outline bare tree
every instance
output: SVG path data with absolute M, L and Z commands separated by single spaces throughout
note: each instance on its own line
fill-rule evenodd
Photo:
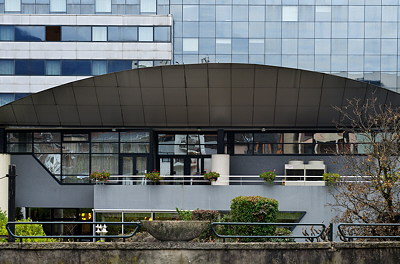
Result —
M 341 113 L 341 117 L 338 128 L 349 133 L 354 140 L 349 142 L 350 147 L 343 149 L 340 160 L 343 164 L 343 168 L 350 177 L 341 176 L 338 182 L 332 186 L 332 193 L 335 201 L 334 205 L 341 210 L 335 220 L 339 222 L 356 223 L 400 223 L 400 187 L 400 109 L 389 106 L 378 105 L 376 99 L 371 99 L 364 101 L 354 99 L 349 101 L 347 106 L 334 108 Z M 346 230 L 354 234 L 371 235 L 400 235 L 400 230 L 396 227 L 354 228 Z M 353 155 L 361 152 L 366 155 Z

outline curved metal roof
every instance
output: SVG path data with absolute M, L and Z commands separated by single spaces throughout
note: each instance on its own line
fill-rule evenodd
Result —
M 70 83 L 40 92 L 11 103 L 0 108 L 0 124 L 19 126 L 109 126 L 132 127 L 287 127 L 333 127 L 333 121 L 338 120 L 340 114 L 331 107 L 344 105 L 347 99 L 358 98 L 363 99 L 377 97 L 379 103 L 400 106 L 400 94 L 366 83 L 326 74 L 295 69 L 249 64 L 198 64 L 196 65 L 175 65 L 131 70 L 98 76 Z

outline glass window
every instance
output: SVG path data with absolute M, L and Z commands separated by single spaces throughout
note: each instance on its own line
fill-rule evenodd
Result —
M 216 22 L 216 35 L 221 38 L 225 38 L 224 37 L 230 38 L 232 35 L 232 31 L 231 26 L 232 28 L 232 23 L 230 22 Z
M 5 4 L 4 9 L 6 12 L 17 12 L 21 11 L 21 0 L 5 0 Z
M 200 25 L 199 32 L 200 37 L 215 37 L 216 33 L 216 26 L 215 22 L 200 22 L 199 25 Z M 201 39 L 200 40 L 201 42 Z
M 298 23 L 296 22 L 283 22 L 282 25 L 282 38 L 297 38 L 298 36 Z
M 111 12 L 111 0 L 96 0 L 95 3 L 96 6 L 95 11 L 98 12 L 102 12 L 107 13 Z M 150 0 L 149 1 L 150 3 Z
M 7 133 L 7 142 L 10 143 L 27 143 L 32 142 L 32 133 L 28 132 L 10 132 L 12 133 Z
M 331 7 L 329 6 L 316 6 L 315 9 L 316 9 L 315 12 L 316 12 L 315 19 L 317 21 L 330 21 L 331 19 Z
M 139 27 L 139 41 L 153 41 L 153 27 Z
M 198 52 L 198 39 L 196 38 L 184 38 L 183 41 L 183 52 Z
M 120 152 L 123 153 L 149 153 L 150 147 L 149 143 L 120 143 Z
M 199 22 L 187 22 L 183 23 L 183 36 L 186 37 L 195 37 L 197 38 L 199 34 Z
M 264 38 L 265 28 L 265 23 L 263 22 L 249 22 L 249 37 L 252 38 Z
M 301 54 L 314 54 L 314 40 L 312 39 L 299 39 L 299 43 L 298 53 Z
M 140 12 L 143 13 L 156 13 L 156 0 L 140 0 Z
M 34 152 L 37 153 L 60 153 L 61 151 L 61 144 L 59 143 L 35 143 L 33 147 L 34 147 Z
M 249 21 L 264 21 L 265 19 L 265 10 L 264 6 L 249 6 Z
M 199 53 L 204 54 L 215 54 L 216 50 L 216 46 L 215 39 L 213 38 L 200 38 L 199 41 Z
M 364 21 L 364 6 L 349 6 L 349 21 Z
M 248 38 L 248 22 L 232 22 L 232 26 L 233 30 L 232 35 L 234 38 Z
M 15 29 L 15 40 L 20 41 L 44 41 L 45 39 L 45 27 L 43 26 L 16 26 Z
M 268 54 L 280 54 L 281 52 L 281 39 L 266 39 L 265 42 L 265 53 Z
M 51 173 L 56 175 L 60 175 L 61 173 L 61 155 L 59 154 L 35 154 L 35 156 Z
M 108 73 L 115 72 L 123 71 L 124 70 L 128 70 L 133 68 L 132 61 L 130 60 L 112 60 L 108 61 Z
M 100 171 L 104 170 L 109 172 L 112 174 L 118 174 L 118 155 L 116 154 L 92 154 L 91 157 L 91 171 Z
M 50 12 L 66 12 L 66 0 L 50 0 Z
M 63 26 L 62 29 L 62 41 L 91 41 L 91 27 L 87 26 Z
M 153 61 L 139 61 L 137 62 L 138 68 L 142 68 L 151 67 L 153 66 Z
M 197 5 L 184 5 L 183 8 L 183 21 L 198 21 L 199 19 L 199 6 Z
M 233 20 L 236 21 L 248 21 L 248 6 L 240 5 L 234 5 L 233 8 Z
M 217 5 L 216 8 L 216 21 L 232 21 L 232 6 L 227 6 L 229 5 L 224 6 L 220 5 Z
M 87 154 L 63 154 L 62 157 L 62 171 L 63 175 L 69 175 L 67 174 L 78 175 L 89 175 L 89 155 Z
M 282 21 L 298 21 L 298 7 L 296 6 L 283 6 L 282 11 Z
M 63 143 L 63 153 L 89 153 L 89 143 Z
M 137 41 L 138 39 L 138 28 L 136 27 L 108 27 L 108 40 L 111 41 Z
M 96 60 L 92 61 L 92 75 L 100 75 L 108 73 L 107 66 L 107 61 L 101 61 Z
M 214 5 L 201 5 L 200 8 L 200 21 L 215 21 L 216 19 L 216 9 Z
M 61 75 L 61 61 L 57 60 L 48 60 L 46 61 L 45 62 L 45 74 L 48 75 Z
M 34 133 L 33 134 L 35 144 L 37 142 L 61 142 L 61 133 L 57 132 L 36 132 Z
M 0 26 L 0 40 L 5 41 L 14 40 L 14 26 Z
M 231 52 L 231 39 L 216 39 L 216 53 L 221 54 L 230 54 Z
M 92 41 L 107 41 L 107 27 L 92 27 Z
M 154 41 L 160 41 L 164 42 L 165 41 L 170 41 L 170 27 L 155 27 L 154 30 Z
M 268 38 L 277 38 L 281 37 L 281 23 L 279 22 L 270 22 L 265 24 L 265 37 Z
M 282 19 L 282 7 L 280 6 L 275 6 L 267 5 L 265 11 L 266 9 L 265 14 L 266 12 L 265 17 L 266 21 L 281 21 Z M 290 11 L 289 9 L 288 11 Z
M 310 22 L 300 22 L 298 26 L 299 30 L 299 38 L 314 38 L 314 23 Z
M 63 61 L 62 62 L 62 75 L 77 76 L 91 76 L 92 71 L 91 70 L 91 62 L 87 60 L 65 60 Z
M 44 75 L 44 60 L 16 60 L 15 63 L 15 74 L 18 75 Z
M 47 26 L 45 27 L 46 33 L 46 41 L 61 41 L 61 26 Z
M 91 142 L 118 142 L 118 132 L 92 132 L 91 135 Z
M 130 132 L 121 132 L 120 135 L 120 141 L 123 142 L 150 142 L 150 136 L 149 132 L 134 132 L 128 131 Z
M 14 75 L 14 60 L 0 60 L 0 75 Z
M 248 43 L 249 43 L 248 39 L 232 39 L 232 54 L 248 54 Z
M 249 39 L 249 53 L 252 54 L 264 54 L 264 39 Z
M 91 145 L 91 152 L 94 153 L 118 153 L 118 143 L 97 143 L 93 142 Z

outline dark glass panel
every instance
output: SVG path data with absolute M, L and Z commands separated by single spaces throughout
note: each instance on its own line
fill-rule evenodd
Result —
M 28 132 L 10 132 L 12 133 L 7 133 L 7 142 L 14 143 L 19 143 L 32 142 L 32 133 Z
M 44 60 L 15 60 L 15 75 L 44 75 L 45 71 L 44 62 Z
M 34 142 L 61 142 L 61 133 L 57 132 L 36 132 L 32 135 L 34 135 Z
M 88 60 L 65 60 L 63 61 L 62 62 L 62 75 L 83 76 L 90 76 L 92 72 L 91 69 L 91 62 Z
M 85 133 L 74 134 L 70 133 L 67 133 L 63 135 L 63 141 L 88 141 L 89 139 L 89 135 Z
M 148 143 L 121 143 L 120 146 L 120 152 L 123 153 L 149 153 L 150 148 L 150 144 Z
M 132 61 L 130 60 L 111 60 L 109 61 L 108 62 L 108 71 L 109 73 L 132 69 Z
M 120 138 L 121 142 L 150 142 L 149 132 L 121 132 L 120 134 Z
M 44 41 L 45 39 L 45 27 L 43 26 L 16 26 L 15 29 L 15 40 L 18 41 Z

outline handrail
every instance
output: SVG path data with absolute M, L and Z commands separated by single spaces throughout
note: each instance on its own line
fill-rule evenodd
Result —
M 18 238 L 22 241 L 22 239 L 27 238 L 125 238 L 129 238 L 136 234 L 139 230 L 141 226 L 141 222 L 95 222 L 79 221 L 73 222 L 55 221 L 49 222 L 43 221 L 38 222 L 9 222 L 6 224 L 6 228 L 11 237 Z M 113 225 L 129 225 L 136 226 L 135 230 L 131 233 L 126 235 L 71 235 L 39 236 L 25 236 L 17 235 L 10 230 L 10 225 L 25 225 L 28 224 L 83 224 L 92 224 L 94 229 L 96 225 L 100 224 Z
M 326 229 L 326 225 L 322 223 L 270 223 L 250 222 L 215 222 L 211 223 L 211 229 L 212 231 L 217 237 L 225 239 L 226 238 L 293 238 L 316 239 L 320 237 L 325 231 Z M 322 228 L 319 234 L 313 235 L 294 236 L 290 235 L 291 236 L 285 235 L 287 236 L 265 235 L 257 235 L 253 236 L 245 235 L 224 235 L 218 234 L 216 230 L 215 231 L 215 226 L 219 226 L 217 225 L 225 225 L 238 226 L 242 225 L 267 226 L 318 226 L 322 227 Z
M 339 223 L 337 227 L 338 229 L 339 234 L 344 238 L 351 240 L 355 238 L 395 238 L 399 239 L 400 237 L 400 236 L 382 236 L 376 235 L 378 236 L 373 236 L 365 235 L 367 236 L 361 235 L 347 235 L 342 228 L 342 227 L 349 226 L 395 226 L 400 227 L 400 223 Z

